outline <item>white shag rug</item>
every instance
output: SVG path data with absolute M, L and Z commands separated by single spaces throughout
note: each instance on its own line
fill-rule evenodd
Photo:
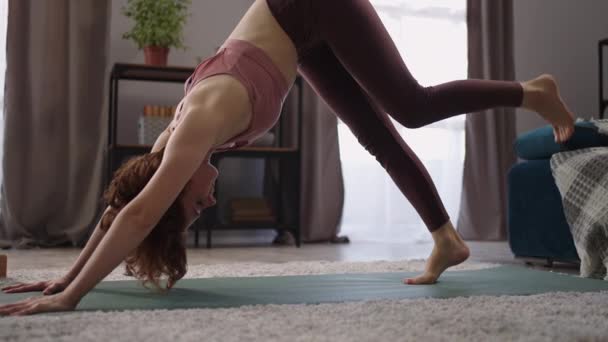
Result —
M 443 299 L 415 299 L 392 301 L 388 300 L 314 305 L 260 305 L 226 309 L 199 309 L 108 312 L 70 312 L 21 317 L 0 317 L 0 341 L 283 341 L 553 341 L 608 341 L 608 291 L 591 293 L 559 292 L 527 296 L 484 296 Z M 257 263 L 239 263 L 219 265 L 199 265 L 190 267 L 187 277 L 192 278 L 374 272 L 423 271 L 424 260 L 410 261 L 344 262 L 294 262 L 277 264 Z M 47 279 L 62 275 L 65 269 L 13 271 L 11 277 L 0 282 L 4 284 L 12 282 Z M 494 267 L 498 265 L 467 262 L 453 269 L 467 270 Z M 123 267 L 118 267 L 106 280 L 133 279 L 122 275 Z

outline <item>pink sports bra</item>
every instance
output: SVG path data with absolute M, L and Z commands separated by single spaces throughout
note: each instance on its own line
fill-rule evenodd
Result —
M 244 40 L 229 39 L 215 55 L 202 61 L 196 68 L 193 74 L 189 77 L 184 86 L 186 95 L 199 82 L 209 77 L 220 74 L 228 74 L 239 80 L 246 87 L 252 106 L 252 115 L 249 127 L 226 142 L 210 150 L 204 161 L 210 165 L 210 157 L 214 152 L 228 150 L 248 145 L 261 136 L 275 125 L 280 115 L 282 106 L 289 89 L 288 83 L 284 76 L 268 55 L 263 50 Z M 213 195 L 213 186 L 209 183 L 209 193 L 204 204 L 204 208 L 214 205 L 216 201 Z M 178 109 L 178 116 L 182 105 Z M 210 183 L 214 182 L 210 178 Z
M 229 39 L 215 55 L 201 62 L 196 68 L 194 72 L 185 83 L 185 90 L 186 94 L 199 82 L 209 77 L 220 74 L 228 74 L 239 80 L 246 87 L 252 106 L 252 117 L 248 128 L 221 145 L 215 147 L 212 152 L 227 150 L 249 145 L 261 136 L 275 125 L 280 115 L 282 106 L 289 89 L 288 84 L 284 76 L 268 55 L 261 49 L 249 42 L 243 40 Z

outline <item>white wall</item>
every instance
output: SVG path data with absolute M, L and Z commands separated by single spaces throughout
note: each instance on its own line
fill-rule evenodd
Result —
M 557 79 L 561 89 L 562 96 L 575 115 L 582 118 L 599 117 L 597 40 L 608 38 L 608 0 L 515 0 L 514 4 L 516 80 L 526 80 L 542 73 L 552 73 Z M 532 113 L 518 109 L 517 120 L 518 134 L 546 124 L 542 119 Z
M 184 31 L 185 45 L 189 47 L 185 51 L 172 49 L 169 55 L 169 65 L 195 67 L 197 63 L 197 57 L 206 57 L 212 55 L 230 33 L 252 2 L 252 0 L 192 0 L 190 11 L 191 15 Z M 121 81 L 119 85 L 119 126 L 117 138 L 119 143 L 130 144 L 137 144 L 137 119 L 144 104 L 176 105 L 183 93 L 183 84 Z M 110 48 L 110 63 L 144 63 L 143 51 L 138 51 L 136 46 L 132 41 L 122 39 L 122 34 L 130 29 L 132 21 L 123 15 L 121 8 L 126 4 L 127 0 L 112 0 L 112 8 Z

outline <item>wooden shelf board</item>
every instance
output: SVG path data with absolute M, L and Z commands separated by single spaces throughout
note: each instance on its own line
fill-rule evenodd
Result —
M 145 149 L 149 150 L 154 146 L 150 145 L 135 145 L 121 144 L 117 144 L 115 145 L 109 145 L 110 149 Z
M 215 153 L 211 159 L 236 158 L 242 157 L 245 158 L 277 157 L 290 157 L 297 156 L 300 151 L 296 148 L 272 147 L 242 147 L 237 149 L 219 152 Z
M 231 150 L 224 151 L 218 152 L 216 153 L 219 154 L 237 152 L 267 152 L 286 153 L 297 152 L 298 150 L 297 148 L 277 147 L 264 147 L 246 146 L 248 147 L 243 147 Z
M 129 80 L 142 80 L 140 81 L 152 80 L 164 82 L 185 82 L 195 69 L 191 67 L 173 66 L 159 67 L 161 66 L 152 66 L 141 64 L 133 64 L 119 63 L 114 65 L 112 72 L 113 76 L 118 79 Z
M 230 230 L 236 230 L 259 229 L 285 229 L 279 227 L 277 222 L 252 222 L 250 223 L 239 223 L 221 224 L 217 224 L 209 227 L 201 226 L 201 230 L 223 230 L 221 229 Z

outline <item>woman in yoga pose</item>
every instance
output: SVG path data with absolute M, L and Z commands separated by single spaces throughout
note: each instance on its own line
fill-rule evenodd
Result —
M 430 87 L 421 87 L 406 67 L 389 35 L 368 0 L 256 0 L 217 53 L 200 64 L 185 85 L 185 95 L 178 107 L 174 120 L 156 141 L 150 153 L 131 160 L 119 169 L 104 195 L 108 206 L 100 222 L 70 271 L 60 279 L 38 283 L 15 285 L 4 288 L 4 292 L 44 291 L 44 295 L 0 307 L 0 314 L 20 315 L 74 309 L 83 296 L 124 260 L 129 271 L 137 277 L 160 288 L 159 277 L 167 275 L 167 290 L 186 273 L 185 233 L 203 209 L 214 204 L 213 187 L 218 172 L 208 161 L 212 153 L 245 145 L 260 136 L 276 123 L 284 99 L 298 71 L 351 130 L 366 149 L 373 154 L 419 213 L 436 242 L 422 275 L 403 281 L 408 284 L 432 284 L 449 267 L 466 261 L 470 250 L 454 229 L 428 173 L 415 154 L 401 138 L 390 121 L 389 115 L 406 127 L 416 128 L 453 116 L 501 106 L 520 107 L 536 112 L 553 125 L 556 142 L 563 142 L 571 136 L 574 128 L 572 115 L 561 100 L 554 79 L 547 74 L 525 82 L 478 80 L 461 80 Z

